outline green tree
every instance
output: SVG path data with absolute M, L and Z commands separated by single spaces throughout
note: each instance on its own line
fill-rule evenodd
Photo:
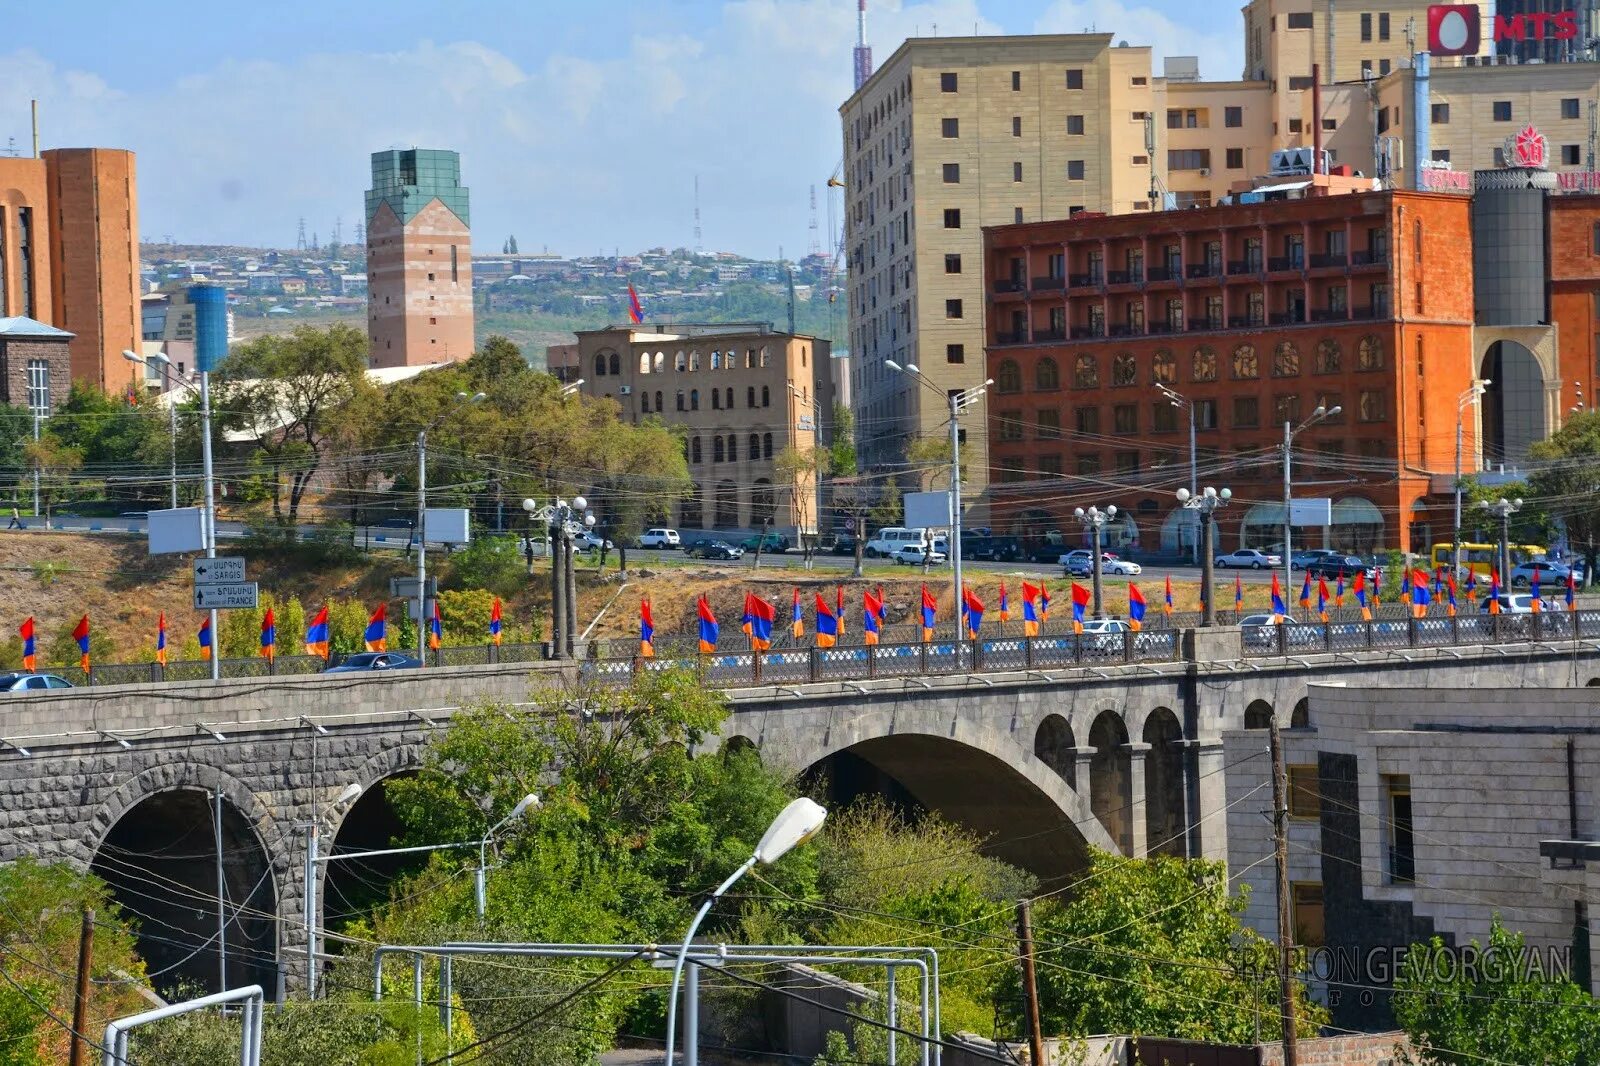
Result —
M 1544 502 L 1553 516 L 1564 527 L 1569 546 L 1582 553 L 1585 563 L 1585 585 L 1593 585 L 1600 560 L 1600 410 L 1573 415 L 1550 439 L 1535 443 L 1530 450 L 1531 457 L 1540 464 L 1529 480 L 1530 495 Z
M 20 982 L 16 986 L 0 983 L 0 1066 L 45 1066 L 46 1061 L 40 1049 L 40 1029 L 47 1017 L 41 1006 L 49 1001 L 47 986 L 40 982 Z
M 1535 965 L 1521 934 L 1508 931 L 1495 916 L 1486 950 L 1474 939 L 1470 949 L 1447 948 L 1439 937 L 1410 948 L 1396 978 L 1394 1001 L 1395 1016 L 1408 1035 L 1413 1051 L 1401 1054 L 1401 1061 L 1419 1066 L 1461 1066 L 1488 1061 L 1571 1066 L 1591 1066 L 1600 1061 L 1600 1003 L 1565 977 L 1551 976 Z M 1479 957 L 1476 966 L 1461 965 L 1468 949 Z
M 786 447 L 777 457 L 774 463 L 774 479 L 778 487 L 789 492 L 797 524 L 801 530 L 818 527 L 820 515 L 815 513 L 818 487 L 831 473 L 833 454 L 830 449 L 820 446 L 802 448 Z M 816 537 L 806 538 L 802 532 L 801 541 L 808 564 L 816 543 Z
M 1500 499 L 1524 499 L 1523 507 L 1511 517 L 1509 525 L 1511 544 L 1548 544 L 1554 529 L 1551 512 L 1544 499 L 1538 497 L 1527 483 L 1489 485 L 1471 477 L 1463 479 L 1462 541 L 1498 544 L 1501 536 L 1499 519 L 1485 510 L 1481 505 L 1494 503 Z M 1513 555 L 1513 567 L 1517 560 Z
M 53 512 L 60 504 L 72 498 L 74 491 L 74 475 L 83 465 L 83 455 L 78 449 L 68 446 L 52 435 L 46 433 L 37 440 L 30 440 L 23 448 L 24 463 L 28 470 L 37 473 L 41 508 L 48 523 Z
M 409 1066 L 420 1057 L 430 1062 L 442 1057 L 446 1048 L 436 1006 L 418 1010 L 407 1000 L 374 1002 L 347 997 L 310 1003 L 291 1001 L 263 1016 L 262 1066 Z M 241 1034 L 238 1016 L 212 1011 L 191 1013 L 135 1030 L 130 1043 L 130 1060 L 137 1062 L 159 1062 L 169 1066 L 205 1066 L 238 1061 Z M 456 1022 L 455 1047 L 463 1047 L 472 1040 Z
M 858 466 L 853 413 L 848 406 L 835 401 L 831 414 L 833 422 L 831 450 L 831 471 L 834 477 L 854 477 L 858 471 Z
M 454 590 L 479 589 L 506 598 L 514 596 L 529 583 L 525 561 L 519 550 L 519 538 L 505 536 L 475 536 L 466 548 L 450 556 L 442 587 Z
M 443 633 L 443 642 L 447 645 L 483 645 L 490 641 L 488 629 L 495 595 L 481 587 L 458 591 L 441 591 L 438 597 Z M 506 620 L 502 618 L 503 628 Z
M 32 436 L 32 415 L 29 409 L 22 406 L 0 405 L 0 476 L 12 484 L 15 497 L 20 500 L 26 497 L 25 488 L 32 489 L 25 449 Z

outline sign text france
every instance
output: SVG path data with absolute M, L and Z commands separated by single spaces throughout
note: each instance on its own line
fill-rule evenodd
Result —
M 193 591 L 193 605 L 196 610 L 252 609 L 258 606 L 258 585 L 254 581 L 222 584 L 197 584 Z

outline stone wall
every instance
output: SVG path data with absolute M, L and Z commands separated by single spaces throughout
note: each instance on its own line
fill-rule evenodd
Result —
M 30 361 L 44 359 L 49 365 L 50 401 L 52 412 L 64 402 L 70 390 L 71 380 L 71 364 L 67 337 L 56 338 L 0 339 L 0 403 L 26 407 L 28 400 L 27 366 Z

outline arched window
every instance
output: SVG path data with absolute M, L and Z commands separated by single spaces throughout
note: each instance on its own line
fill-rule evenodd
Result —
M 696 372 L 700 370 L 701 366 L 701 357 L 698 350 L 691 350 L 689 357 L 689 372 Z
M 759 458 L 761 453 L 760 448 L 760 436 L 756 433 L 751 433 L 748 437 L 748 457 L 753 460 Z
M 1090 354 L 1080 354 L 1074 362 L 1073 387 L 1081 389 L 1097 388 L 1099 384 L 1098 365 L 1096 357 Z
M 1016 361 L 1011 359 L 1006 359 L 1001 361 L 996 370 L 996 391 L 1002 393 L 1015 393 L 1021 391 L 1021 379 L 1020 368 Z
M 1119 353 L 1114 356 L 1112 367 L 1111 386 L 1116 387 L 1123 387 L 1135 385 L 1137 381 L 1136 359 L 1132 353 Z
M 1384 363 L 1384 352 L 1382 340 L 1375 335 L 1367 335 L 1360 340 L 1358 348 L 1358 370 L 1363 371 L 1382 370 Z
M 660 412 L 664 410 L 663 401 L 663 393 L 659 390 L 655 392 L 654 399 L 655 411 Z
M 1258 357 L 1253 346 L 1249 344 L 1242 344 L 1234 349 L 1232 356 L 1232 377 L 1240 380 L 1255 379 L 1259 377 L 1259 366 Z
M 715 499 L 715 525 L 723 528 L 739 526 L 739 497 L 737 485 L 729 480 L 718 483 Z
M 675 353 L 675 372 L 685 372 L 687 365 L 687 359 L 685 354 L 681 349 Z
M 724 461 L 725 455 L 725 448 L 723 439 L 721 435 L 715 435 L 713 438 L 713 462 L 719 463 Z
M 649 413 L 650 409 L 649 404 L 649 393 L 641 390 L 640 397 L 640 409 L 641 413 Z
M 726 388 L 725 393 L 724 407 L 729 410 L 734 409 L 734 391 L 731 386 Z
M 738 453 L 737 436 L 730 433 L 727 437 L 727 454 L 729 462 L 736 462 L 738 459 Z
M 621 362 L 619 354 L 614 352 L 609 355 L 609 373 L 614 376 L 619 375 Z
M 680 412 L 685 411 L 685 396 L 684 391 L 680 389 L 677 392 L 677 402 L 676 409 Z
M 594 373 L 596 377 L 606 376 L 606 362 L 604 354 L 596 354 L 594 361 Z
M 1300 357 L 1297 347 L 1292 341 L 1284 340 L 1277 345 L 1274 350 L 1272 371 L 1273 377 L 1291 377 L 1300 375 Z
M 770 391 L 768 386 L 763 385 L 761 389 L 761 407 L 766 408 L 770 406 Z
M 771 459 L 773 454 L 773 436 L 771 432 L 763 433 L 762 445 L 763 458 L 767 459 Z
M 1195 382 L 1211 382 L 1217 380 L 1218 371 L 1217 364 L 1217 353 L 1210 345 L 1202 345 L 1193 352 L 1191 359 L 1191 380 Z
M 698 464 L 703 461 L 702 454 L 702 444 L 700 436 L 696 436 L 691 439 L 691 463 Z
M 1330 338 L 1320 341 L 1317 346 L 1315 354 L 1315 372 L 1321 374 L 1329 374 L 1341 372 L 1342 353 L 1338 341 Z
M 755 359 L 755 349 L 747 349 L 745 355 L 745 360 L 744 365 L 746 369 L 750 369 L 754 367 Z
M 720 410 L 721 406 L 721 391 L 713 387 L 710 391 L 712 406 L 713 410 Z
M 1059 366 L 1054 358 L 1046 356 L 1040 359 L 1036 365 L 1036 387 L 1041 390 L 1054 390 L 1059 388 Z
M 752 491 L 752 523 L 759 525 L 771 522 L 775 515 L 774 495 L 771 483 L 768 479 L 762 478 L 754 483 Z
M 766 346 L 762 346 L 759 351 L 759 368 L 765 368 L 768 366 L 768 349 Z
M 1152 379 L 1153 383 L 1171 385 L 1177 383 L 1177 367 L 1175 358 L 1169 350 L 1161 349 L 1155 353 L 1152 366 Z
M 638 373 L 642 375 L 649 374 L 651 369 L 650 362 L 651 358 L 649 352 L 640 352 L 638 362 Z
M 654 363 L 653 368 L 654 372 L 659 373 L 663 372 L 665 368 L 664 364 L 665 358 L 665 353 L 661 351 L 657 351 L 654 356 Z
M 700 396 L 698 388 L 690 391 L 690 411 L 698 411 L 700 408 Z
M 710 370 L 717 370 L 721 368 L 721 353 L 717 350 L 713 350 L 710 357 Z
M 747 408 L 755 408 L 756 404 L 756 395 L 755 386 L 752 385 L 747 387 Z

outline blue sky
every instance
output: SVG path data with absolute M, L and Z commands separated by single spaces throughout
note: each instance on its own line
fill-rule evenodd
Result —
M 40 98 L 44 146 L 123 146 L 139 152 L 141 229 L 146 238 L 293 246 L 299 217 L 326 241 L 338 217 L 349 240 L 360 217 L 370 151 L 398 144 L 457 148 L 472 195 L 474 242 L 479 251 L 496 251 L 511 232 L 524 252 L 543 248 L 569 255 L 691 244 L 693 180 L 699 174 L 705 248 L 765 256 L 806 252 L 809 187 L 822 187 L 840 158 L 837 106 L 849 93 L 854 0 L 494 0 L 276 3 L 155 8 L 95 1 L 17 5 L 0 46 L 0 140 L 28 146 L 28 99 Z M 884 58 L 908 35 L 990 34 L 1100 30 L 1168 54 L 1200 54 L 1204 77 L 1237 78 L 1242 57 L 1237 3 L 1193 0 L 869 0 L 869 43 Z M 818 202 L 824 243 L 828 224 L 825 199 Z

